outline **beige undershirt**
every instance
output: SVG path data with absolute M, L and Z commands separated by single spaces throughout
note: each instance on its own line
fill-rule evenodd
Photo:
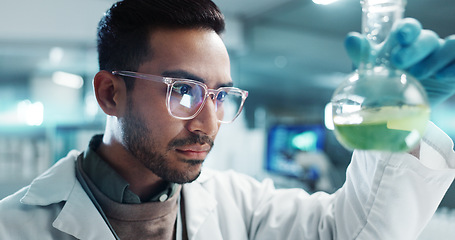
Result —
M 99 190 L 83 172 L 82 174 L 87 184 L 107 218 L 107 219 L 117 235 L 121 239 L 146 239 L 167 240 L 171 240 L 175 239 L 175 230 L 177 214 L 179 209 L 178 204 L 178 200 L 179 194 L 175 194 L 165 202 L 149 202 L 138 204 L 125 204 L 116 202 L 110 199 Z M 179 184 L 178 191 L 179 193 L 181 189 Z
M 96 135 L 92 139 L 87 150 L 84 154 L 78 161 L 78 167 L 84 180 L 87 184 L 89 192 L 94 196 L 96 202 L 100 205 L 102 213 L 117 236 L 121 239 L 176 239 L 176 224 L 177 214 L 179 210 L 178 199 L 180 195 L 181 185 L 171 183 L 163 190 L 146 202 L 140 202 L 140 198 L 129 190 L 129 184 L 108 165 L 96 152 L 96 150 L 102 140 L 102 135 Z M 186 239 L 186 231 L 185 224 L 183 224 L 183 239 Z

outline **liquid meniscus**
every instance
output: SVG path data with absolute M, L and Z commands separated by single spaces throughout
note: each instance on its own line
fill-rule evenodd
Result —
M 339 142 L 347 148 L 352 149 L 374 150 L 389 151 L 393 152 L 408 151 L 417 145 L 423 135 L 430 116 L 430 110 L 428 106 L 384 106 L 386 107 L 364 109 L 353 113 L 334 116 L 335 133 Z

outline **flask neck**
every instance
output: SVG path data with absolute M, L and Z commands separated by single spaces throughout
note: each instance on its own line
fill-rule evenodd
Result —
M 387 39 L 391 32 L 394 25 L 397 20 L 402 19 L 406 2 L 406 0 L 361 0 L 362 10 L 362 33 L 370 43 L 370 47 L 363 50 L 362 56 L 364 56 L 361 62 L 360 68 L 372 68 L 379 65 L 389 67 L 389 56 L 390 48 L 389 50 L 390 43 Z

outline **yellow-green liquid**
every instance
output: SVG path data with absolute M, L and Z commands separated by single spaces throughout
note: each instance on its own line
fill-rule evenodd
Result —
M 429 119 L 430 111 L 427 106 L 410 106 L 392 107 L 385 107 L 363 110 L 346 115 L 334 116 L 335 133 L 338 140 L 341 144 L 350 149 L 379 150 L 396 152 L 407 151 L 415 147 L 422 137 Z

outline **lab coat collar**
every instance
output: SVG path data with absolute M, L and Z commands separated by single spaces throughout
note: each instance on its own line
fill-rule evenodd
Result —
M 25 196 L 21 199 L 21 203 L 29 205 L 34 205 L 45 206 L 67 200 L 76 182 L 75 171 L 75 160 L 80 153 L 76 151 L 70 151 L 66 157 L 57 162 L 45 172 L 35 179 L 32 182 Z
M 99 239 L 114 240 L 115 238 L 107 225 L 79 183 L 77 183 L 71 192 L 62 210 L 53 223 L 55 228 L 74 236 L 78 239 L 88 240 L 89 239 Z
M 33 181 L 24 197 L 21 199 L 21 203 L 29 205 L 35 205 L 44 206 L 65 202 L 61 211 L 53 223 L 53 227 L 61 231 L 71 235 L 79 239 L 114 239 L 113 235 L 93 204 L 78 181 L 75 175 L 75 161 L 80 153 L 76 151 L 71 151 L 66 157 L 60 160 L 51 168 Z
M 185 210 L 186 224 L 188 235 L 188 239 L 192 240 L 196 239 L 201 240 L 213 240 L 222 239 L 221 231 L 219 227 L 218 220 L 216 217 L 217 200 L 203 187 L 204 182 L 208 181 L 211 177 L 213 173 L 203 171 L 200 177 L 192 183 L 183 185 L 182 191 L 184 200 Z
M 76 151 L 71 151 L 66 157 L 60 160 L 52 167 L 32 182 L 26 194 L 21 200 L 22 204 L 45 206 L 66 201 L 61 211 L 53 223 L 54 227 L 79 239 L 115 239 L 99 213 L 85 192 L 75 176 L 75 163 L 77 158 L 80 153 Z M 182 190 L 184 198 L 186 222 L 188 235 L 189 240 L 215 240 L 222 239 L 221 232 L 216 215 L 217 200 L 202 186 L 205 182 L 210 180 L 214 173 L 210 171 L 204 171 L 199 178 L 192 183 L 185 184 Z

